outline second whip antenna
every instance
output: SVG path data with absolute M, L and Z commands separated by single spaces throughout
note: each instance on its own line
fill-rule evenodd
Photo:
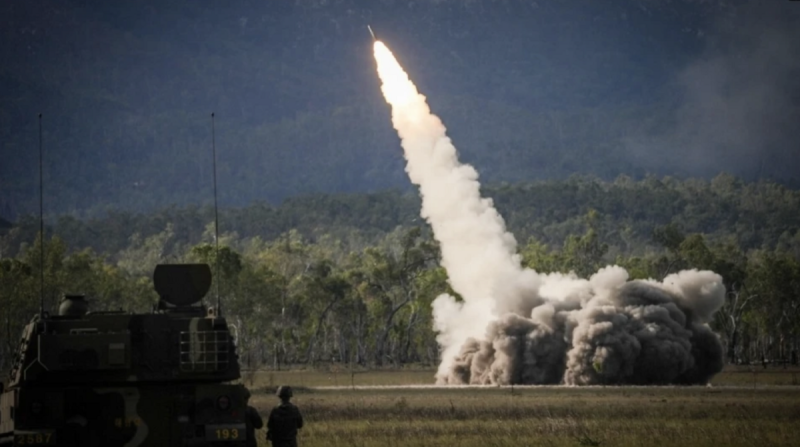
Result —
M 215 136 L 215 115 L 212 111 L 211 115 L 212 133 L 212 145 L 213 167 L 213 181 L 214 203 L 214 213 L 215 221 L 214 225 L 215 237 L 215 258 L 216 296 L 217 300 L 216 307 L 216 315 L 220 317 L 222 313 L 220 301 L 220 283 L 221 279 L 219 265 L 219 233 L 217 193 L 217 178 L 216 159 Z

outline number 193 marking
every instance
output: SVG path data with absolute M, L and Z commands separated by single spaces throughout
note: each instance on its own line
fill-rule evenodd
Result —
M 239 430 L 234 428 L 230 429 L 216 429 L 216 438 L 219 440 L 235 440 L 239 438 Z

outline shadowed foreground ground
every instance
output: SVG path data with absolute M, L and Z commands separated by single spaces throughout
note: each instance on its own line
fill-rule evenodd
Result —
M 515 446 L 536 445 L 559 446 L 713 446 L 796 445 L 800 439 L 800 387 L 762 383 L 754 388 L 746 385 L 749 374 L 731 375 L 731 381 L 742 381 L 741 386 L 687 387 L 616 387 L 436 388 L 352 389 L 346 386 L 338 389 L 299 388 L 294 401 L 303 409 L 307 424 L 300 437 L 301 446 L 418 446 L 441 445 L 476 446 Z M 277 399 L 269 394 L 268 377 L 260 377 L 253 386 L 255 406 L 265 415 Z M 306 382 L 327 380 L 323 373 L 296 373 L 286 376 L 272 374 L 272 380 Z M 373 373 L 376 384 L 400 384 L 399 372 Z M 266 445 L 261 431 L 258 435 L 262 445 Z

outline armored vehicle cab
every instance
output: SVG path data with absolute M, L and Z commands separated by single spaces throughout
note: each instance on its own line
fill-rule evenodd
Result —
M 211 271 L 206 264 L 189 265 L 158 265 L 154 273 L 154 286 L 161 299 L 150 314 L 133 314 L 120 311 L 89 312 L 82 296 L 66 296 L 57 315 L 36 315 L 24 329 L 10 374 L 0 397 L 0 445 L 29 446 L 173 446 L 244 445 L 246 434 L 246 409 L 249 393 L 244 386 L 230 383 L 241 377 L 234 342 L 225 320 L 198 304 L 211 285 Z

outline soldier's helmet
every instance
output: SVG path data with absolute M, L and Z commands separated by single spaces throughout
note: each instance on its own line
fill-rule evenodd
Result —
M 294 395 L 290 386 L 279 386 L 277 390 L 276 395 L 280 398 L 284 399 L 286 398 L 290 398 Z

